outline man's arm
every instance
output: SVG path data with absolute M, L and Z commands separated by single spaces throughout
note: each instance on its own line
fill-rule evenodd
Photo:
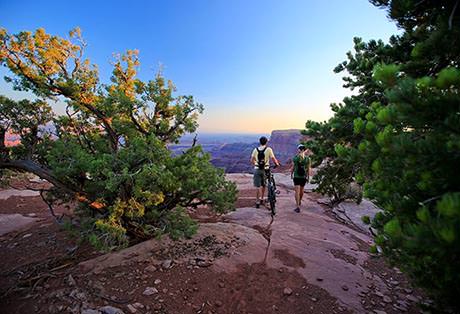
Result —
M 256 161 L 256 158 L 255 149 L 254 149 L 251 155 L 250 162 L 253 166 L 254 165 Z
M 271 150 L 271 155 L 270 157 L 274 163 L 278 166 L 280 166 L 280 164 L 278 160 L 276 158 L 274 154 L 273 150 Z

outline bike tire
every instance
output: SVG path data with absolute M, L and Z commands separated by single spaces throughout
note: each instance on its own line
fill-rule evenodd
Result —
M 268 192 L 268 196 L 271 213 L 271 214 L 273 217 L 276 213 L 276 192 L 274 187 L 271 183 L 269 186 Z

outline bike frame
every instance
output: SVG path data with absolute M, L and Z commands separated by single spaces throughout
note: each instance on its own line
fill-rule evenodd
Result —
M 271 214 L 273 217 L 276 213 L 276 196 L 277 192 L 275 178 L 274 180 L 274 176 L 270 170 L 274 168 L 273 167 L 269 167 L 271 168 L 265 170 L 265 176 L 267 191 L 269 204 L 270 206 Z

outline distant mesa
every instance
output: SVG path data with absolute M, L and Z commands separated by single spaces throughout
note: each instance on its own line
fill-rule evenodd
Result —
M 306 141 L 307 137 L 301 134 L 301 130 L 297 129 L 290 129 L 288 130 L 276 130 L 272 131 L 270 138 L 269 144 L 273 149 L 278 160 L 283 164 L 288 164 L 296 153 L 298 144 L 302 141 Z

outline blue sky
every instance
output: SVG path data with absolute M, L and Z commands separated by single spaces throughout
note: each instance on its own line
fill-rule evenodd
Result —
M 175 83 L 179 94 L 191 94 L 205 106 L 205 112 L 200 118 L 200 132 L 210 132 L 267 133 L 274 129 L 302 128 L 308 119 L 320 121 L 330 118 L 329 104 L 340 100 L 351 92 L 342 88 L 341 74 L 337 75 L 331 70 L 344 59 L 346 52 L 352 49 L 353 36 L 386 40 L 398 31 L 394 23 L 388 20 L 384 11 L 378 9 L 365 0 L 331 0 L 325 1 L 291 0 L 281 1 L 203 0 L 189 1 L 24 1 L 0 1 L 0 26 L 13 33 L 23 30 L 34 30 L 42 26 L 49 33 L 66 36 L 70 29 L 79 25 L 88 44 L 86 55 L 94 63 L 98 64 L 102 81 L 107 82 L 110 76 L 113 53 L 121 53 L 129 49 L 139 49 L 141 64 L 139 77 L 146 80 L 153 77 L 162 63 L 164 75 Z M 15 98 L 22 97 L 2 81 L 0 85 L 0 92 Z M 2 68 L 0 75 L 7 72 Z M 61 105 L 56 103 L 57 112 Z

